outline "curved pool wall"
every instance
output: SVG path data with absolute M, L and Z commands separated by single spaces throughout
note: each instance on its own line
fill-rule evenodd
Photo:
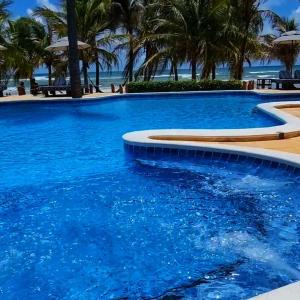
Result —
M 271 103 L 259 103 L 255 109 L 281 123 L 273 126 L 264 126 L 260 128 L 253 127 L 237 129 L 225 129 L 221 127 L 217 129 L 167 129 L 153 130 L 137 131 L 126 133 L 123 137 L 124 142 L 127 149 L 133 151 L 137 148 L 137 151 L 147 151 L 147 148 L 151 148 L 151 151 L 161 151 L 161 149 L 179 149 L 193 152 L 196 150 L 216 154 L 220 153 L 235 154 L 239 156 L 248 156 L 261 159 L 268 160 L 279 163 L 288 164 L 298 168 L 300 165 L 300 155 L 291 153 L 265 149 L 261 149 L 257 147 L 249 147 L 215 143 L 211 145 L 204 142 L 212 142 L 224 141 L 222 142 L 272 140 L 296 137 L 300 135 L 300 118 L 292 115 L 281 110 L 281 108 L 290 107 L 298 107 L 300 102 L 291 100 L 299 99 L 297 95 L 284 95 L 280 98 L 278 94 Z M 275 102 L 273 101 L 279 98 L 286 101 Z M 263 99 L 269 99 L 272 97 L 264 95 Z
M 172 147 L 165 145 L 157 147 L 153 146 L 148 146 L 132 145 L 125 143 L 124 147 L 133 158 L 148 157 L 149 155 L 153 158 L 159 158 L 165 155 L 172 155 L 173 157 L 190 158 L 201 161 L 206 160 L 210 161 L 219 160 L 227 162 L 246 162 L 250 164 L 260 165 L 289 171 L 290 175 L 294 174 L 299 177 L 300 173 L 300 163 L 294 160 L 291 154 L 291 161 L 286 159 L 273 157 L 264 153 L 261 154 L 253 152 L 248 154 L 233 148 L 232 150 L 212 147 L 191 147 L 193 146 L 179 147 L 176 145 Z M 298 157 L 298 155 L 294 157 Z
M 184 297 L 190 299 L 233 299 L 248 298 L 299 280 L 299 211 L 299 170 L 288 164 L 279 164 L 232 153 L 228 155 L 210 151 L 163 149 L 148 148 L 146 152 L 140 148 L 129 146 L 135 153 L 124 151 L 121 135 L 129 131 L 156 127 L 163 128 L 168 124 L 176 124 L 177 114 L 157 113 L 157 100 L 128 101 L 126 96 L 94 102 L 77 102 L 3 105 L 0 123 L 0 233 L 1 268 L 0 283 L 2 299 L 21 298 L 31 299 L 62 298 L 99 298 L 158 299 L 165 296 Z M 237 102 L 249 101 L 246 106 L 251 110 L 261 101 L 244 93 L 231 93 Z M 265 119 L 260 113 L 254 112 L 254 117 L 244 123 L 245 126 L 262 117 L 256 126 L 278 124 L 276 120 Z M 226 120 L 225 108 L 211 124 L 216 127 Z M 189 121 L 191 126 L 202 123 L 199 119 Z M 194 116 L 201 116 L 203 104 Z M 178 114 L 185 113 L 182 106 Z M 238 99 L 237 94 L 246 98 Z M 160 110 L 165 106 L 160 102 Z

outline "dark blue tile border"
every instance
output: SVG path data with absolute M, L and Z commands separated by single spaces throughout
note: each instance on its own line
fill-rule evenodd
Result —
M 180 149 L 164 147 L 149 147 L 129 145 L 124 142 L 124 147 L 127 153 L 131 155 L 135 158 L 139 155 L 153 158 L 158 157 L 172 157 L 177 159 L 180 158 L 192 158 L 198 161 L 222 161 L 230 163 L 243 162 L 258 167 L 263 167 L 271 169 L 279 169 L 287 172 L 291 175 L 294 175 L 300 179 L 300 167 L 296 167 L 285 163 L 281 163 L 268 159 L 258 158 L 246 155 L 241 154 L 227 153 L 220 151 L 191 150 L 185 149 Z

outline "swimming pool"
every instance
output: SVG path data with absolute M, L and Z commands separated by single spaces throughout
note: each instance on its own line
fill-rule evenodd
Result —
M 246 128 L 278 125 L 278 122 L 254 110 L 255 106 L 262 101 L 259 97 L 244 94 L 208 95 L 193 95 L 177 96 L 146 96 L 85 103 L 45 103 L 1 105 L 0 124 L 0 204 L 0 246 L 1 254 L 0 292 L 4 298 L 46 299 L 50 298 L 99 299 L 158 299 L 171 294 L 192 299 L 237 299 L 249 297 L 298 280 L 299 276 L 299 179 L 287 171 L 241 162 L 212 161 L 175 157 L 171 155 L 133 157 L 125 153 L 121 137 L 126 132 L 136 130 L 170 128 Z

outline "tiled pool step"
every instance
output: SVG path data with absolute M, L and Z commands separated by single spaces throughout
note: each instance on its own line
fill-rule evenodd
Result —
M 197 161 L 205 160 L 206 161 L 215 161 L 220 160 L 224 162 L 244 162 L 258 167 L 259 166 L 275 169 L 279 169 L 287 171 L 289 174 L 294 175 L 300 179 L 300 167 L 289 165 L 291 164 L 274 161 L 268 158 L 264 158 L 256 157 L 252 155 L 242 154 L 229 153 L 218 151 L 211 151 L 188 149 L 181 149 L 165 147 L 148 147 L 126 144 L 125 142 L 124 146 L 127 152 L 132 154 L 136 156 L 142 155 L 143 156 L 147 155 L 152 158 L 165 156 L 169 156 L 187 158 L 192 158 L 197 159 Z

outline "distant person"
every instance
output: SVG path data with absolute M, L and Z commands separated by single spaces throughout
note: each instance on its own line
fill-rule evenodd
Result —
M 18 88 L 17 86 L 18 94 L 20 96 L 26 95 L 25 86 L 24 82 L 22 80 L 19 84 Z
M 61 75 L 55 78 L 53 85 L 55 87 L 63 87 L 67 86 L 67 83 L 66 78 L 62 73 Z M 54 96 L 55 95 L 55 91 L 51 91 L 53 92 L 49 92 Z M 58 91 L 61 93 L 63 93 L 63 91 Z
M 31 93 L 33 96 L 37 96 L 39 91 L 38 92 L 39 86 L 35 79 L 33 79 L 35 78 L 31 79 Z
M 59 77 L 55 78 L 55 80 L 53 84 L 55 86 L 66 86 L 67 84 L 67 83 L 66 79 L 64 75 L 60 75 Z

